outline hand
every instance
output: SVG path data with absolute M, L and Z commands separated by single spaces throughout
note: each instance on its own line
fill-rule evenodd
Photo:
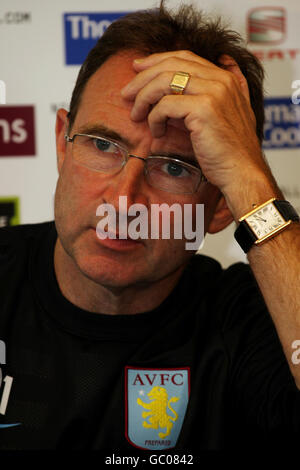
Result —
M 132 120 L 139 121 L 147 118 L 152 135 L 157 138 L 164 135 L 167 124 L 183 128 L 189 131 L 195 155 L 208 181 L 217 186 L 224 193 L 233 185 L 241 182 L 247 178 L 261 172 L 268 172 L 262 155 L 259 141 L 256 135 L 256 122 L 254 113 L 251 107 L 247 82 L 236 63 L 228 56 L 223 56 L 220 61 L 226 67 L 226 71 L 189 51 L 174 51 L 169 52 L 153 54 L 140 61 L 132 63 L 137 75 L 122 91 L 123 98 L 134 101 L 131 116 Z M 191 76 L 183 95 L 172 95 L 169 85 L 176 70 L 188 72 Z

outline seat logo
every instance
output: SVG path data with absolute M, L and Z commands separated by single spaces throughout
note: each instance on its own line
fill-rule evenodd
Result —
M 248 41 L 251 43 L 277 44 L 283 41 L 285 37 L 286 27 L 286 13 L 284 8 L 278 7 L 260 7 L 249 10 L 247 21 Z

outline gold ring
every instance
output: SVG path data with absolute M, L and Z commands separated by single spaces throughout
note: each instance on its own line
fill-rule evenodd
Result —
M 176 72 L 173 76 L 173 77 L 169 85 L 171 89 L 173 94 L 183 94 L 190 78 L 190 74 L 189 73 L 181 72 Z

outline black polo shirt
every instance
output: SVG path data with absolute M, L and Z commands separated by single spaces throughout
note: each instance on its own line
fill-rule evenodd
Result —
M 0 229 L 0 338 L 6 345 L 6 364 L 1 364 L 0 385 L 0 449 L 91 449 L 127 455 L 138 453 L 182 451 L 196 454 L 203 450 L 216 449 L 256 448 L 262 446 L 291 445 L 299 439 L 300 407 L 300 392 L 296 388 L 271 319 L 248 265 L 239 262 L 224 270 L 214 259 L 201 255 L 194 255 L 172 293 L 154 310 L 134 315 L 110 315 L 87 312 L 70 303 L 60 292 L 55 276 L 53 261 L 54 246 L 57 237 L 54 222 Z

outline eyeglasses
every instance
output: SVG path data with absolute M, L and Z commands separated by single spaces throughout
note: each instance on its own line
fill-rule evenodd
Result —
M 137 158 L 144 162 L 144 172 L 147 183 L 155 188 L 172 193 L 193 194 L 198 190 L 201 181 L 207 181 L 200 168 L 191 164 L 182 161 L 178 159 L 164 156 L 149 156 L 145 159 L 135 155 L 129 154 L 128 150 L 118 143 L 104 137 L 77 133 L 72 137 L 65 135 L 66 142 L 72 142 L 72 158 L 79 164 L 93 171 L 111 174 L 119 172 L 125 165 L 130 157 Z

